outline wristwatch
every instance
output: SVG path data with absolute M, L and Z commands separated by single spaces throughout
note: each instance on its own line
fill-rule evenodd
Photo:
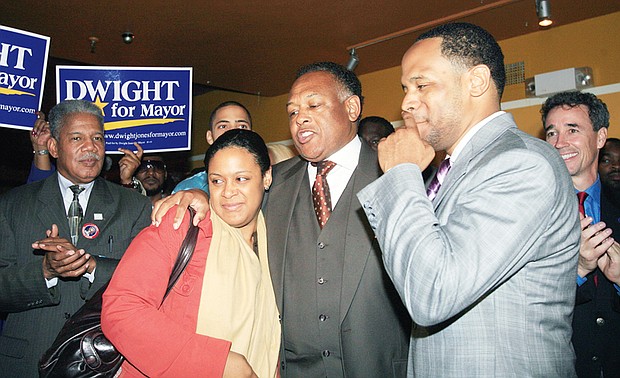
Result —
M 41 155 L 49 155 L 49 151 L 47 149 L 43 149 L 42 150 L 32 151 L 36 154 Z
M 134 189 L 138 190 L 140 186 L 140 182 L 134 177 L 132 177 L 132 179 L 130 183 L 126 184 L 120 184 L 123 186 L 127 188 Z
M 131 182 L 127 184 L 123 184 L 121 183 L 122 186 L 127 188 L 136 190 L 139 193 L 146 195 L 146 191 L 140 181 L 138 180 L 134 177 L 133 176 Z

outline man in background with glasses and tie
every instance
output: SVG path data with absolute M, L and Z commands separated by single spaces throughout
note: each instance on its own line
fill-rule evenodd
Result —
M 613 231 L 620 231 L 620 210 L 602 190 L 598 172 L 599 150 L 605 146 L 609 124 L 609 113 L 606 105 L 593 94 L 572 91 L 558 93 L 548 98 L 543 105 L 541 111 L 546 140 L 559 152 L 569 171 L 579 203 L 582 233 L 577 274 L 577 290 L 576 305 L 573 320 L 573 335 L 572 340 L 577 357 L 576 369 L 579 377 L 620 377 L 620 245 L 613 238 Z
M 38 359 L 52 343 L 65 321 L 75 312 L 108 280 L 129 243 L 149 222 L 151 203 L 146 197 L 99 177 L 105 157 L 103 118 L 100 108 L 89 102 L 78 100 L 62 101 L 51 110 L 49 119 L 52 137 L 48 141 L 48 152 L 57 159 L 57 172 L 46 179 L 14 189 L 0 198 L 0 312 L 7 312 L 8 316 L 0 341 L 0 370 L 3 376 L 20 377 L 32 377 L 38 374 Z

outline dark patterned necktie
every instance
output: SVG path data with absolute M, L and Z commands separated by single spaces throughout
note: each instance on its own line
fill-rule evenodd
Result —
M 316 163 L 317 171 L 316 179 L 312 188 L 312 194 L 315 212 L 320 228 L 322 229 L 326 223 L 331 213 L 332 208 L 331 205 L 331 198 L 329 188 L 326 177 L 330 170 L 336 166 L 336 163 L 327 160 Z
M 447 174 L 451 167 L 450 158 L 446 158 L 446 159 L 442 161 L 435 176 L 431 182 L 427 189 L 427 195 L 429 200 L 433 201 L 437 194 Z
M 73 245 L 76 245 L 78 238 L 78 232 L 80 224 L 83 218 L 83 210 L 79 202 L 78 195 L 86 189 L 77 185 L 73 185 L 69 187 L 73 193 L 73 198 L 68 211 L 67 217 L 69 224 L 71 239 Z

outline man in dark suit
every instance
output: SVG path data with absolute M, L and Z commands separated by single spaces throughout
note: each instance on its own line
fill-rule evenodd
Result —
M 380 176 L 376 153 L 356 135 L 362 104 L 361 84 L 354 73 L 335 63 L 323 62 L 302 67 L 291 89 L 287 105 L 291 135 L 300 155 L 273 166 L 273 181 L 263 208 L 267 223 L 270 272 L 281 316 L 282 332 L 281 377 L 404 377 L 406 373 L 409 333 L 411 321 L 382 264 L 380 250 L 360 204 L 353 194 Z M 177 227 L 188 204 L 198 208 L 197 217 L 204 217 L 206 200 L 203 193 L 194 190 L 189 193 L 178 193 L 155 205 L 154 220 L 160 219 L 173 204 L 180 203 L 175 220 Z M 324 214 L 314 203 L 313 197 L 322 198 L 321 203 L 332 202 Z M 324 169 L 326 160 L 335 163 L 328 173 L 318 174 Z M 317 180 L 324 189 L 318 190 Z
M 606 105 L 593 94 L 570 91 L 556 94 L 548 98 L 541 109 L 543 123 L 547 141 L 556 148 L 564 160 L 572 179 L 575 190 L 582 203 L 580 210 L 584 216 L 581 222 L 582 237 L 579 255 L 576 304 L 573 320 L 573 343 L 577 357 L 576 368 L 579 377 L 620 377 L 620 297 L 620 247 L 612 237 L 613 230 L 620 231 L 620 210 L 602 191 L 598 172 L 599 150 L 605 145 L 609 123 L 609 115 Z
M 302 66 L 290 91 L 287 106 L 291 136 L 300 155 L 273 167 L 273 182 L 264 209 L 268 226 L 270 269 L 278 303 L 282 315 L 283 353 L 282 376 L 296 377 L 341 376 L 361 377 L 382 376 L 401 376 L 405 375 L 410 320 L 382 265 L 380 250 L 354 194 L 380 175 L 376 153 L 358 138 L 356 134 L 362 107 L 361 83 L 353 73 L 334 63 L 326 62 Z M 313 207 L 313 189 L 319 168 L 314 164 L 332 160 L 336 164 L 326 175 L 332 212 L 322 227 Z
M 92 294 L 108 281 L 118 261 L 135 235 L 149 224 L 151 204 L 147 197 L 99 178 L 105 154 L 103 120 L 101 109 L 86 101 L 63 101 L 49 112 L 52 136 L 48 142 L 49 153 L 57 159 L 57 173 L 42 181 L 16 188 L 0 198 L 0 310 L 9 314 L 0 341 L 0 375 L 8 377 L 33 377 L 38 375 L 38 361 L 44 351 L 50 346 L 67 318 L 79 309 Z M 76 227 L 70 228 L 68 211 L 74 213 Z

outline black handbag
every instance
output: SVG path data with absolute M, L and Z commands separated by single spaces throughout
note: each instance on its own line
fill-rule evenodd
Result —
M 80 377 L 114 377 L 121 365 L 124 359 L 102 332 L 101 323 L 102 295 L 108 285 L 107 283 L 96 292 L 90 300 L 68 319 L 50 348 L 44 354 L 39 362 L 39 377 L 59 378 Z M 198 234 L 198 227 L 194 226 L 192 220 L 195 212 L 190 207 L 190 227 L 181 245 L 178 257 L 173 268 L 162 303 L 173 287 L 190 260 L 195 248 Z

